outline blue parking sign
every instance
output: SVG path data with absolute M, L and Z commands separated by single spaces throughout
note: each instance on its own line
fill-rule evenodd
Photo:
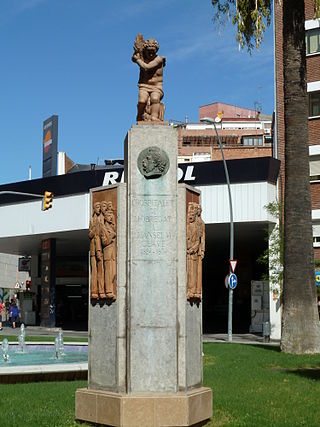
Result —
M 232 290 L 236 288 L 237 284 L 237 276 L 233 273 L 231 274 L 230 274 L 228 278 L 228 282 L 229 286 Z
M 320 271 L 315 271 L 315 284 L 316 286 L 320 286 Z

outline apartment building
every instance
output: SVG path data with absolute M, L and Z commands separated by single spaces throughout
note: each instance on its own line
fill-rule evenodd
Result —
M 227 160 L 234 159 L 265 157 L 272 156 L 272 116 L 263 115 L 258 111 L 218 102 L 199 107 L 199 123 L 186 123 L 178 125 L 178 154 L 180 162 L 190 162 L 214 160 L 221 160 L 221 154 L 215 129 L 212 122 L 218 114 L 222 114 L 222 120 L 216 126 L 222 144 L 224 149 L 224 155 Z

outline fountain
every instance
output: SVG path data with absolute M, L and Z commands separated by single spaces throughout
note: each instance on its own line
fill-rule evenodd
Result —
M 55 355 L 56 359 L 60 359 L 61 357 L 61 352 L 59 339 L 57 336 L 55 339 Z
M 61 329 L 60 328 L 58 335 L 55 339 L 55 351 L 56 359 L 60 359 L 65 353 L 64 352 L 64 346 L 63 333 Z
M 22 322 L 20 329 L 20 333 L 18 337 L 19 347 L 19 351 L 23 353 L 25 349 L 25 327 L 23 323 Z
M 0 361 L 0 383 L 22 382 L 43 380 L 82 379 L 87 379 L 88 361 L 87 343 L 80 343 L 64 344 L 63 332 L 60 330 L 54 342 L 26 342 L 24 325 L 21 325 L 20 333 L 18 337 L 18 343 L 10 343 L 10 347 L 7 339 L 4 339 L 2 343 L 3 362 Z
M 9 346 L 8 339 L 5 338 L 2 343 L 2 349 L 4 362 L 8 362 L 9 358 L 8 351 L 9 353 Z
M 63 331 L 60 329 L 58 334 L 59 348 L 60 355 L 63 355 L 64 353 L 64 346 Z

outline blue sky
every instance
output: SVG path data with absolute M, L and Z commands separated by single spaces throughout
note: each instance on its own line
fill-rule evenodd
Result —
M 250 56 L 246 51 L 239 52 L 233 27 L 229 24 L 219 32 L 212 21 L 213 11 L 210 0 L 130 0 L 0 0 L 0 50 L 1 64 L 0 71 L 1 93 L 0 102 L 1 184 L 28 179 L 28 166 L 32 165 L 32 178 L 40 178 L 42 173 L 42 122 L 54 113 L 59 116 L 59 151 L 64 151 L 77 163 L 93 163 L 104 159 L 123 158 L 123 141 L 127 132 L 135 121 L 137 97 L 138 66 L 131 61 L 134 39 L 139 32 L 146 38 L 156 38 L 160 45 L 159 54 L 167 57 L 164 81 L 166 120 L 172 119 L 184 121 L 186 114 L 190 121 L 198 121 L 198 106 L 218 101 L 253 108 L 255 100 L 261 100 L 263 113 L 272 113 L 274 102 L 273 75 L 273 37 L 271 29 L 267 31 L 263 46 Z

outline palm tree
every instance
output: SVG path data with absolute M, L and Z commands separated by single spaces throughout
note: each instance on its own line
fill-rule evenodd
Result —
M 284 244 L 283 305 L 281 351 L 292 353 L 320 353 L 320 336 L 319 319 L 316 302 L 316 294 L 314 274 L 314 263 L 309 172 L 308 129 L 308 112 L 306 86 L 306 58 L 304 25 L 305 21 L 304 0 L 282 0 L 284 92 L 285 154 Z M 271 1 L 241 0 L 212 0 L 212 4 L 217 8 L 216 18 L 224 14 L 230 15 L 233 9 L 233 22 L 237 27 L 237 39 L 242 47 L 247 46 L 250 51 L 254 48 L 254 40 L 257 47 L 262 40 L 262 35 L 265 28 L 263 22 L 264 18 L 268 26 L 270 21 L 271 9 Z M 315 0 L 316 15 L 319 16 L 320 8 L 319 0 Z
M 286 352 L 293 353 L 320 353 L 320 338 L 319 317 L 316 302 L 316 291 L 314 273 L 314 262 L 309 171 L 308 122 L 308 111 L 306 85 L 306 55 L 304 21 L 305 23 L 304 0 L 283 0 L 283 48 L 284 94 L 285 154 L 284 229 L 284 262 L 282 330 L 281 349 Z

